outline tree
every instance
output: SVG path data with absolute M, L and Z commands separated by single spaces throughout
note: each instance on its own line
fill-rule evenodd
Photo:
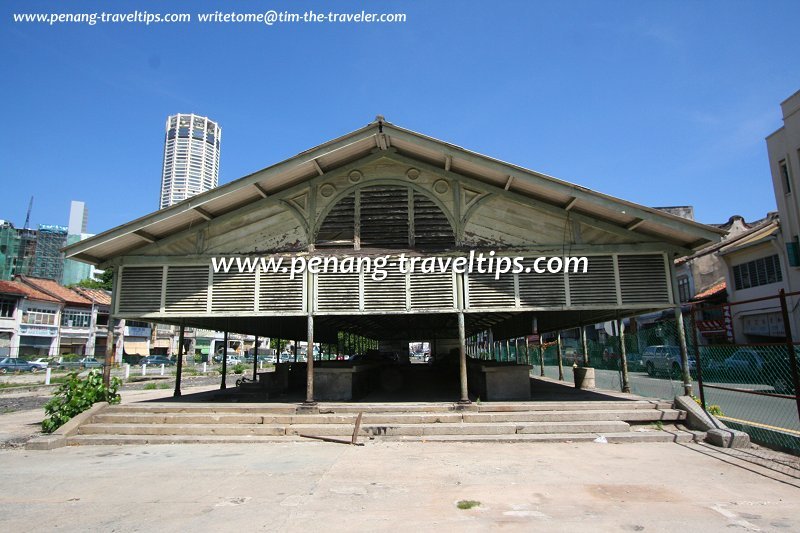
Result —
M 76 284 L 76 286 L 85 288 L 96 289 L 102 289 L 111 291 L 113 287 L 113 268 L 107 268 L 98 276 L 99 280 L 96 280 L 89 278 L 82 280 Z

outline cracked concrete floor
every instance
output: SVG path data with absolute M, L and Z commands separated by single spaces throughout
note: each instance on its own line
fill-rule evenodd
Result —
M 719 531 L 733 528 L 754 531 L 800 531 L 800 481 L 750 464 L 737 465 L 729 456 L 717 457 L 694 445 L 565 443 L 561 444 L 393 443 L 372 441 L 361 448 L 322 442 L 239 445 L 181 445 L 70 447 L 47 452 L 34 452 L 18 449 L 0 450 L 0 507 L 5 531 L 143 531 L 216 531 L 239 530 L 288 531 L 358 531 L 382 529 L 397 531 L 482 531 L 498 529 L 517 531 Z M 473 500 L 481 503 L 468 511 L 456 507 L 460 500 Z

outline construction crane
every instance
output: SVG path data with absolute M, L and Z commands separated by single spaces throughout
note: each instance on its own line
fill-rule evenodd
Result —
M 31 196 L 28 207 L 25 222 L 23 226 L 23 229 L 27 229 L 29 228 L 30 218 L 34 196 Z

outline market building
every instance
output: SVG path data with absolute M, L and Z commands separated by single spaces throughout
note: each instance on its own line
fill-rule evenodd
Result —
M 342 331 L 373 339 L 385 350 L 414 341 L 431 341 L 432 356 L 454 358 L 453 373 L 459 384 L 458 399 L 468 401 L 469 338 L 488 329 L 497 340 L 578 327 L 664 309 L 676 309 L 676 319 L 682 321 L 673 261 L 720 239 L 724 231 L 617 198 L 476 153 L 394 125 L 381 118 L 356 131 L 303 152 L 295 157 L 67 247 L 66 257 L 115 270 L 113 317 L 317 343 L 337 343 Z M 232 268 L 215 271 L 211 261 L 284 257 L 289 265 L 298 258 L 388 260 L 377 277 L 374 271 L 305 272 L 292 276 L 292 269 Z M 501 274 L 453 270 L 403 272 L 399 257 L 471 258 L 470 253 L 509 259 L 521 257 L 521 272 Z M 586 272 L 540 272 L 539 258 L 586 257 Z M 306 400 L 325 399 L 325 378 L 315 391 L 315 377 L 325 376 L 329 366 L 307 362 Z

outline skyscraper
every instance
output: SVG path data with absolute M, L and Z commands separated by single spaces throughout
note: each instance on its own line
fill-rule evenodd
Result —
M 165 145 L 163 163 L 160 202 L 159 207 L 163 209 L 188 198 L 216 187 L 218 182 L 221 129 L 218 124 L 205 117 L 192 114 L 179 114 L 168 117 L 166 124 Z

